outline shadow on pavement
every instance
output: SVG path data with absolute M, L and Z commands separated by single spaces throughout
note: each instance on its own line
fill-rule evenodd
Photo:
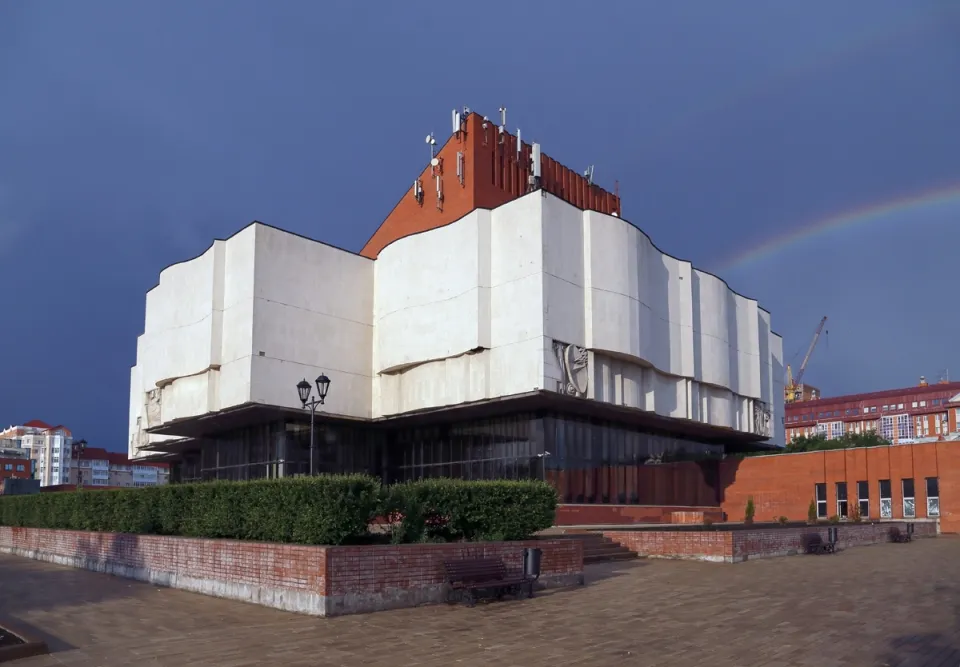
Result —
M 954 603 L 957 598 L 957 588 L 938 584 L 933 589 L 933 597 L 943 599 L 942 609 L 946 611 L 952 607 L 952 620 L 953 632 L 948 634 L 942 633 L 906 634 L 889 640 L 887 650 L 879 657 L 879 664 L 885 667 L 951 667 L 960 664 L 960 604 Z
M 32 611 L 47 611 L 57 607 L 95 603 L 109 599 L 135 597 L 145 594 L 152 587 L 137 585 L 131 586 L 134 582 L 126 578 L 98 576 L 95 570 L 56 565 L 17 556 L 0 554 L 0 613 L 15 614 Z M 139 535 L 107 535 L 91 533 L 79 538 L 78 549 L 79 555 L 91 564 L 102 563 L 104 553 L 110 561 L 132 568 L 142 567 L 143 561 L 140 551 Z
M 648 561 L 641 559 L 636 560 L 604 562 L 585 565 L 584 570 L 585 585 L 589 586 L 600 581 L 616 577 L 623 576 L 638 569 L 649 565 Z
M 47 650 L 43 653 L 49 653 L 72 650 L 77 647 L 68 642 L 49 633 L 40 628 L 17 617 L 0 612 L 0 627 L 8 629 L 22 637 L 25 635 L 30 642 L 41 641 L 45 643 Z

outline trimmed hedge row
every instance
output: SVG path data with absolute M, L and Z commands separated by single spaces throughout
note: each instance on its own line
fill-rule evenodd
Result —
M 216 482 L 168 485 L 141 489 L 93 490 L 0 497 L 0 525 L 45 528 L 264 541 L 287 543 L 336 545 L 370 540 L 369 526 L 378 516 L 396 519 L 388 528 L 393 543 L 447 540 L 512 540 L 526 538 L 553 524 L 557 500 L 553 487 L 538 481 L 498 481 L 428 480 L 384 487 L 377 478 L 360 475 L 323 475 L 319 476 L 243 482 Z
M 486 481 L 465 482 L 460 480 L 439 478 L 394 485 L 388 488 L 385 506 L 393 523 L 392 538 L 395 543 L 430 541 L 496 541 L 525 539 L 537 532 L 553 525 L 557 503 L 557 495 L 553 487 L 542 482 Z

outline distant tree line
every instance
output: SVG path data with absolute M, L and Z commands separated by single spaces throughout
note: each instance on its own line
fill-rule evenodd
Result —
M 813 436 L 800 436 L 788 443 L 781 453 L 795 453 L 881 446 L 887 446 L 891 444 L 890 440 L 885 439 L 873 432 L 866 433 L 847 433 L 840 437 L 831 439 L 827 439 L 824 435 L 820 434 Z M 748 456 L 754 456 L 770 454 L 772 452 L 751 452 Z

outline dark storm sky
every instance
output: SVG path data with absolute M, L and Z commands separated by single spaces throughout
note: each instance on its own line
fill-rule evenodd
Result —
M 829 394 L 903 386 L 948 369 L 960 380 L 960 314 L 955 282 L 960 231 L 960 4 L 953 0 L 820 0 L 804 3 L 734 0 L 503 3 L 395 2 L 107 1 L 0 1 L 0 294 L 2 298 L 0 420 L 4 425 L 36 418 L 65 424 L 97 446 L 125 449 L 130 368 L 144 318 L 144 296 L 166 264 L 192 256 L 255 219 L 354 250 L 360 248 L 427 160 L 423 135 L 448 132 L 450 109 L 465 105 L 492 116 L 506 104 L 509 124 L 565 164 L 580 169 L 595 163 L 597 181 L 608 189 L 619 179 L 626 217 L 649 233 L 660 247 L 719 274 L 771 311 L 789 362 L 806 346 L 821 315 L 829 315 L 829 334 L 815 354 L 806 378 Z M 875 212 L 751 260 L 750 249 L 852 210 Z M 885 210 L 883 205 L 932 188 L 945 195 Z

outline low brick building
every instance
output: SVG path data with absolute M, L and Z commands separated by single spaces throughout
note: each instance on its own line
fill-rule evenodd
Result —
M 819 518 L 852 517 L 856 505 L 865 519 L 939 518 L 943 532 L 960 532 L 960 442 L 941 442 L 774 455 L 725 460 L 721 466 L 722 508 L 730 521 L 742 520 L 748 498 L 754 499 L 757 521 L 772 521 L 783 515 L 792 520 L 805 520 L 812 500 Z
M 0 449 L 0 480 L 11 478 L 22 479 L 28 479 L 32 477 L 33 469 L 33 463 L 29 457 L 21 450 L 13 449 Z

